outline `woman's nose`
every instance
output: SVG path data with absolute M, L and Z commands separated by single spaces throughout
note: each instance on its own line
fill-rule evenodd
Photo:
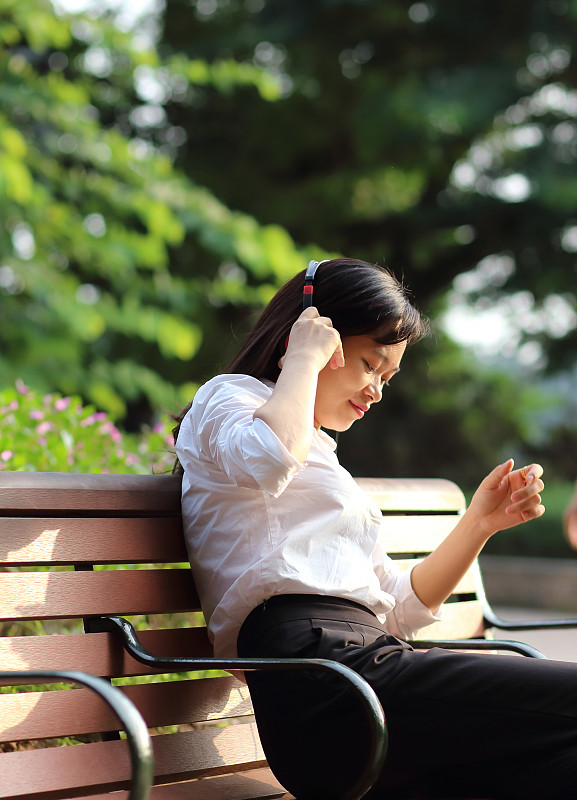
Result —
M 366 394 L 370 397 L 373 403 L 379 402 L 382 398 L 382 387 L 381 383 L 380 378 L 375 378 L 372 382 L 367 385 L 365 389 Z

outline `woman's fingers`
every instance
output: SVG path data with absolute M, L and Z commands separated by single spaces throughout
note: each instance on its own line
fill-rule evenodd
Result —
M 285 356 L 289 354 L 288 345 L 292 345 L 291 353 L 299 352 L 303 354 L 307 353 L 320 361 L 319 370 L 328 364 L 334 369 L 344 366 L 344 356 L 341 338 L 338 332 L 333 326 L 332 321 L 329 317 L 320 316 L 316 308 L 312 306 L 302 311 L 291 330 L 287 345 L 287 352 Z M 284 366 L 284 359 L 280 359 L 279 367 Z
M 507 509 L 507 513 L 512 514 L 521 514 L 524 520 L 531 519 L 542 515 L 545 509 L 541 502 L 541 498 L 540 494 L 544 489 L 544 484 L 541 478 L 543 471 L 542 465 L 536 464 L 532 464 L 517 471 L 521 480 L 521 486 L 513 491 L 511 495 L 511 504 Z
M 544 483 L 541 479 L 543 472 L 543 467 L 539 464 L 535 463 L 515 471 L 512 475 L 516 477 L 511 498 L 513 502 L 515 502 L 543 491 L 544 487 Z
M 543 467 L 539 464 L 532 463 L 531 465 L 524 467 L 520 470 L 521 477 L 522 477 L 526 484 L 530 484 L 535 478 L 540 478 L 543 473 Z

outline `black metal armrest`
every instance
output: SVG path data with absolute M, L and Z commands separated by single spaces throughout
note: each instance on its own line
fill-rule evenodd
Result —
M 126 733 L 132 768 L 132 777 L 128 800 L 146 800 L 149 794 L 153 778 L 153 760 L 151 740 L 144 720 L 134 705 L 121 691 L 101 678 L 78 671 L 0 671 L 0 685 L 6 680 L 24 679 L 31 684 L 58 683 L 73 683 L 82 685 L 97 693 L 112 709 L 120 720 L 121 726 Z
M 569 618 L 565 619 L 537 620 L 504 620 L 495 613 L 489 603 L 485 601 L 483 605 L 483 615 L 487 627 L 495 627 L 502 630 L 512 631 L 533 630 L 538 630 L 572 628 L 577 628 L 577 619 Z
M 359 699 L 367 719 L 370 740 L 366 765 L 356 784 L 343 794 L 341 800 L 360 800 L 371 788 L 380 774 L 386 758 L 388 739 L 382 707 L 372 687 L 358 674 L 349 667 L 334 661 L 322 659 L 291 659 L 232 658 L 228 659 L 155 656 L 145 649 L 141 643 L 133 626 L 122 617 L 97 617 L 90 620 L 90 631 L 108 631 L 120 636 L 124 647 L 131 656 L 140 663 L 169 672 L 204 670 L 246 671 L 295 669 L 300 670 L 321 670 L 331 673 L 346 682 Z
M 514 641 L 504 640 L 493 640 L 481 638 L 471 638 L 473 639 L 455 640 L 416 640 L 409 643 L 416 649 L 430 649 L 435 647 L 439 647 L 444 649 L 465 650 L 485 651 L 502 650 L 513 652 L 529 657 L 544 659 L 548 658 L 543 653 L 532 646 L 528 644 Z

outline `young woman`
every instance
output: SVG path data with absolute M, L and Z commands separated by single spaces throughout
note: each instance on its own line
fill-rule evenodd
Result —
M 327 657 L 351 666 L 371 684 L 382 703 L 390 736 L 386 767 L 369 797 L 401 797 L 570 798 L 577 792 L 577 672 L 573 665 L 509 656 L 495 657 L 438 650 L 414 651 L 404 640 L 442 615 L 443 602 L 493 533 L 541 516 L 542 469 L 537 463 L 514 471 L 512 459 L 494 468 L 481 483 L 464 515 L 442 545 L 409 573 L 400 573 L 377 544 L 382 515 L 337 460 L 334 441 L 322 430 L 344 431 L 363 418 L 399 371 L 406 348 L 424 335 L 427 327 L 402 286 L 388 270 L 352 258 L 313 263 L 284 286 L 271 301 L 227 373 L 213 378 L 198 391 L 179 428 L 176 450 L 183 472 L 183 514 L 191 564 L 217 657 Z M 263 747 L 279 780 L 299 798 L 335 798 L 355 776 L 364 755 L 363 725 L 355 702 L 325 673 L 247 673 Z

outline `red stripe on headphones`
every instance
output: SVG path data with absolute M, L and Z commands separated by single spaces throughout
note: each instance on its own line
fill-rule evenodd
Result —
M 303 294 L 306 295 L 313 294 L 313 286 L 312 284 L 308 284 L 303 287 Z

